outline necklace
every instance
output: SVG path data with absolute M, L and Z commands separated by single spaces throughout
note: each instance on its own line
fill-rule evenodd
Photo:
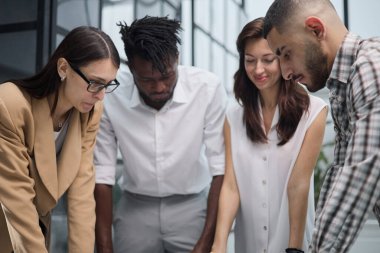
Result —
M 64 122 L 65 124 L 65 119 L 63 122 L 59 122 L 57 123 L 57 127 L 53 129 L 56 131 L 60 131 L 62 129 Z
M 58 122 L 57 125 L 57 129 L 55 129 L 59 131 L 63 126 L 67 120 L 70 116 L 71 114 L 71 110 L 67 112 L 64 117 L 63 121 Z

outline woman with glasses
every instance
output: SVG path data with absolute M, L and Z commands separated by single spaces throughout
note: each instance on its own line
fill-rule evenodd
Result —
M 299 253 L 307 251 L 311 239 L 314 217 L 314 202 L 312 173 L 317 160 L 323 138 L 327 111 L 326 104 L 322 99 L 309 95 L 303 87 L 293 81 L 283 79 L 278 58 L 271 50 L 262 34 L 263 26 L 263 18 L 257 18 L 246 25 L 239 34 L 236 42 L 239 55 L 239 67 L 234 77 L 234 92 L 237 103 L 231 103 L 226 113 L 225 132 L 226 158 L 226 171 L 219 199 L 219 203 L 216 232 L 212 249 L 212 253 L 226 253 L 227 240 L 232 224 L 235 218 L 234 236 L 236 253 L 250 252 L 273 253 Z
M 115 46 L 108 35 L 96 28 L 90 27 L 78 27 L 70 32 L 60 44 L 46 65 L 37 75 L 21 80 L 13 80 L 0 85 L 0 247 L 0 252 L 48 252 L 50 235 L 51 211 L 63 195 L 67 198 L 68 253 L 94 253 L 95 204 L 93 194 L 94 186 L 93 149 L 102 109 L 101 101 L 107 92 L 112 92 L 119 84 L 115 78 L 120 64 L 120 59 Z

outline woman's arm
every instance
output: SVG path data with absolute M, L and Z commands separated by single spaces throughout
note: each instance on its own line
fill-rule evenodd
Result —
M 5 215 L 0 217 L 5 217 L 7 225 L 0 228 L 2 230 L 0 234 L 9 233 L 13 246 L 14 252 L 22 253 L 33 252 L 47 252 L 44 236 L 39 225 L 39 215 L 33 202 L 36 194 L 33 187 L 35 182 L 29 175 L 30 160 L 25 142 L 26 136 L 25 118 L 32 120 L 31 114 L 28 110 L 24 99 L 19 99 L 16 93 L 10 94 L 9 90 L 0 90 L 0 211 Z M 1 247 L 5 247 L 8 243 L 3 241 L 9 238 L 0 238 L 0 244 L 0 251 L 5 249 Z M 5 224 L 3 219 L 0 224 Z
M 319 113 L 307 131 L 302 145 L 288 183 L 287 190 L 289 202 L 289 210 L 290 234 L 288 247 L 293 248 L 302 249 L 305 226 L 307 210 L 311 176 L 313 172 L 320 150 L 323 139 L 327 113 L 327 108 L 323 108 Z
M 211 252 L 216 253 L 224 253 L 226 252 L 228 236 L 233 222 L 240 204 L 240 198 L 237 185 L 232 161 L 231 146 L 231 140 L 230 127 L 227 120 L 225 120 L 224 127 L 225 149 L 226 160 L 225 167 L 226 165 L 224 179 L 219 199 L 219 205 L 218 210 L 216 232 L 214 241 Z
M 67 216 L 68 220 L 68 229 L 69 233 L 68 238 L 68 252 L 93 253 L 94 251 L 95 237 L 95 202 L 94 198 L 95 176 L 95 171 L 93 163 L 93 153 L 97 131 L 99 127 L 99 123 L 102 110 L 102 104 L 98 102 L 95 106 L 95 110 L 92 119 L 89 121 L 86 132 L 82 136 L 82 154 L 80 168 L 73 182 L 68 189 L 67 194 L 68 208 L 68 212 Z

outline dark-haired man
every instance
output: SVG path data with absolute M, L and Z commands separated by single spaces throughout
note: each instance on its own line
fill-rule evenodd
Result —
M 305 84 L 310 91 L 316 91 L 326 86 L 330 91 L 330 100 L 332 116 L 336 133 L 334 159 L 332 167 L 328 169 L 318 202 L 312 246 L 312 252 L 348 252 L 372 210 L 379 219 L 380 175 L 380 38 L 374 38 L 365 40 L 347 30 L 329 0 L 275 0 L 266 14 L 264 26 L 264 33 L 271 48 L 279 57 L 283 76 L 287 79 L 291 78 L 298 82 Z
M 112 222 L 112 186 L 115 182 L 115 171 L 117 151 L 118 146 L 123 159 L 122 182 L 121 184 L 122 194 L 113 218 L 114 232 L 114 252 L 152 253 L 209 252 L 214 235 L 218 199 L 224 172 L 224 150 L 223 127 L 226 98 L 225 90 L 215 75 L 193 67 L 178 66 L 178 49 L 180 25 L 177 21 L 166 18 L 154 17 L 146 17 L 134 21 L 131 25 L 121 24 L 121 32 L 130 72 L 124 71 L 120 78 L 120 90 L 106 100 L 95 152 L 97 217 L 96 234 L 98 253 L 112 252 L 111 226 Z

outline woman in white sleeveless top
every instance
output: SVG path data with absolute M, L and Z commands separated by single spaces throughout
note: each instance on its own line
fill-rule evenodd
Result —
M 256 253 L 305 252 L 310 243 L 314 219 L 314 199 L 312 175 L 320 150 L 324 133 L 327 111 L 327 107 L 323 100 L 307 94 L 304 88 L 292 81 L 285 81 L 282 77 L 277 57 L 270 49 L 266 40 L 262 38 L 263 19 L 259 18 L 248 23 L 241 32 L 237 40 L 240 62 L 239 68 L 235 75 L 234 91 L 237 102 L 231 103 L 228 110 L 225 125 L 226 159 L 226 171 L 219 202 L 217 229 L 212 253 L 226 253 L 228 235 L 235 217 L 235 253 Z

